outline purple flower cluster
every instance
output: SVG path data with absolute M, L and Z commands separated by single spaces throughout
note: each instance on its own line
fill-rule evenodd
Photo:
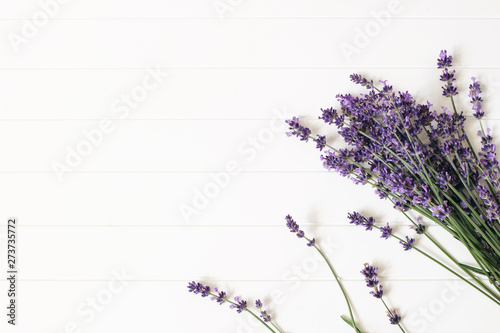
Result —
M 363 269 L 361 273 L 365 278 L 365 280 L 367 287 L 375 289 L 372 291 L 370 291 L 370 294 L 374 296 L 376 298 L 382 298 L 383 294 L 383 286 L 379 284 L 379 282 L 377 279 L 377 272 L 378 268 L 365 263 Z
M 188 284 L 188 288 L 189 292 L 192 292 L 196 294 L 201 294 L 202 297 L 207 297 L 210 293 L 210 287 L 208 286 L 204 286 L 204 285 L 200 283 L 195 283 L 197 282 L 193 281 Z
M 473 156 L 463 144 L 463 138 L 459 135 L 465 119 L 462 114 L 453 114 L 447 110 L 440 114 L 430 110 L 431 104 L 417 104 L 408 92 L 395 92 L 385 82 L 382 90 L 375 89 L 370 83 L 366 85 L 371 87 L 370 93 L 355 97 L 349 94 L 336 96 L 341 106 L 341 110 L 330 109 L 322 110 L 323 114 L 320 118 L 328 124 L 336 124 L 339 133 L 352 148 L 325 150 L 321 158 L 326 169 L 335 171 L 359 184 L 371 184 L 376 187 L 376 193 L 382 198 L 391 198 L 396 209 L 406 211 L 414 204 L 418 204 L 429 210 L 432 202 L 432 192 L 428 184 L 428 178 L 432 175 L 431 168 L 437 171 L 434 182 L 445 189 L 451 183 L 457 184 L 457 179 L 454 175 L 453 167 L 441 156 L 456 153 L 456 160 L 466 161 Z M 356 82 L 364 82 L 358 74 L 351 77 Z M 469 177 L 474 177 L 473 170 L 467 170 Z M 420 137 L 424 134 L 429 136 L 428 141 Z M 299 136 L 304 129 L 294 132 Z M 296 129 L 302 126 L 295 124 Z
M 298 137 L 302 141 L 308 141 L 310 137 L 316 144 L 316 148 L 322 151 L 326 144 L 326 136 L 317 135 L 316 139 L 311 137 L 311 130 L 304 126 L 299 123 L 299 118 L 293 117 L 294 118 L 285 121 L 289 126 L 290 132 L 286 132 L 287 136 L 294 136 Z
M 420 235 L 425 233 L 425 229 L 426 229 L 425 225 L 421 224 L 420 220 L 418 218 L 417 223 L 417 225 L 415 226 L 411 226 L 410 228 L 416 231 L 417 234 Z
M 479 130 L 478 134 L 481 138 L 481 152 L 479 152 L 480 162 L 481 167 L 483 171 L 481 178 L 485 180 L 490 181 L 495 188 L 498 189 L 500 186 L 498 171 L 499 163 L 496 158 L 496 145 L 492 143 L 493 138 L 490 134 L 490 130 L 488 128 L 485 134 Z M 500 194 L 497 190 L 496 195 Z
M 443 69 L 443 73 L 440 78 L 441 81 L 446 82 L 445 86 L 442 87 L 443 91 L 443 96 L 450 97 L 458 94 L 456 87 L 454 87 L 452 83 L 457 79 L 454 78 L 455 70 L 449 72 L 448 68 L 452 66 L 452 62 L 453 58 L 447 55 L 447 51 L 443 50 L 441 52 L 437 62 L 438 66 L 438 69 Z
M 217 303 L 222 304 L 227 301 L 226 294 L 224 291 L 219 291 L 217 287 L 214 290 L 217 294 L 211 294 L 210 291 L 211 288 L 200 283 L 195 283 L 197 282 L 193 281 L 188 284 L 188 288 L 189 292 L 193 292 L 195 294 L 201 294 L 202 297 L 206 297 L 212 295 L 211 300 L 215 300 Z M 241 300 L 237 297 L 233 298 L 237 304 L 231 304 L 229 308 L 233 308 L 237 309 L 237 312 L 240 313 L 246 309 L 247 301 Z
M 260 317 L 262 318 L 264 322 L 269 322 L 271 321 L 271 317 L 268 313 L 267 315 L 267 311 L 262 310 L 263 305 L 261 301 L 257 299 L 256 304 L 257 309 L 259 309 L 261 313 L 260 312 Z
M 347 148 L 336 148 L 325 145 L 327 137 L 316 137 L 317 146 L 322 152 L 320 157 L 324 167 L 352 180 L 355 184 L 370 184 L 381 199 L 390 200 L 396 210 L 404 212 L 413 209 L 435 221 L 454 235 L 465 232 L 471 238 L 465 243 L 474 244 L 488 244 L 478 250 L 483 258 L 476 257 L 491 267 L 500 267 L 500 166 L 496 157 L 496 148 L 488 131 L 481 131 L 481 152 L 475 154 L 464 128 L 465 116 L 457 110 L 453 101 L 453 111 L 443 106 L 436 111 L 431 103 L 418 103 L 409 92 L 396 91 L 385 81 L 379 81 L 380 85 L 358 74 L 352 74 L 351 81 L 366 88 L 366 92 L 358 95 L 338 94 L 339 107 L 322 109 L 319 118 L 327 124 L 335 126 L 337 132 L 346 144 Z M 436 63 L 441 71 L 440 80 L 444 83 L 443 94 L 451 98 L 458 93 L 455 86 L 455 71 L 451 69 L 453 57 L 442 50 Z M 468 91 L 475 118 L 483 118 L 481 91 L 479 83 L 474 77 Z M 314 137 L 309 129 L 300 124 L 297 117 L 288 121 L 292 134 L 304 140 Z M 374 221 L 353 215 L 351 223 L 364 226 L 369 231 Z M 380 229 L 385 239 L 390 235 L 391 230 L 389 226 Z M 409 238 L 403 245 L 407 251 L 414 245 Z M 500 282 L 500 268 L 497 277 Z M 463 219 L 469 221 L 464 225 Z
M 293 219 L 289 214 L 285 218 L 286 222 L 286 226 L 289 228 L 290 232 L 296 233 L 297 237 L 302 238 L 306 238 L 308 241 L 307 246 L 311 247 L 315 245 L 315 240 L 314 238 L 309 240 L 305 236 L 303 231 L 299 229 L 299 226 Z
M 299 124 L 299 118 L 295 117 L 294 116 L 291 120 L 287 120 L 285 121 L 289 126 L 289 130 L 290 128 L 291 132 L 286 132 L 287 136 L 296 136 L 300 138 L 300 140 L 304 141 L 308 141 L 311 130 L 308 128 Z
M 480 119 L 484 116 L 484 112 L 481 109 L 481 102 L 483 101 L 481 97 L 480 96 L 481 91 L 480 86 L 481 85 L 477 82 L 475 76 L 470 79 L 472 80 L 472 84 L 469 85 L 469 96 L 472 100 L 469 102 L 473 104 L 472 109 L 474 110 L 474 114 L 473 114 L 475 118 Z
M 444 222 L 446 218 L 450 215 L 451 211 L 451 209 L 452 208 L 448 207 L 448 203 L 446 200 L 442 203 L 444 204 L 437 205 L 433 207 L 430 208 L 433 216 L 437 218 L 441 221 Z
M 223 291 L 219 291 L 217 287 L 213 290 L 218 294 L 216 296 L 212 296 L 211 299 L 212 300 L 214 300 L 221 305 L 226 301 L 226 293 Z
M 413 247 L 415 240 L 414 238 L 409 238 L 407 235 L 406 237 L 406 241 L 400 241 L 400 243 L 403 247 L 404 251 L 408 251 Z
M 393 310 L 388 311 L 387 315 L 391 324 L 396 325 L 401 321 L 401 316 L 397 314 L 396 310 L 392 309 Z
M 364 276 L 367 287 L 374 289 L 369 293 L 376 298 L 381 299 L 384 304 L 386 304 L 382 298 L 384 293 L 383 291 L 383 287 L 377 279 L 378 275 L 378 268 L 365 263 L 363 269 L 359 272 Z M 398 324 L 401 320 L 401 316 L 399 316 L 395 310 L 390 310 L 388 313 L 390 323 L 394 325 Z
M 232 309 L 236 309 L 237 312 L 240 313 L 245 310 L 246 310 L 247 304 L 248 303 L 244 300 L 240 300 L 240 298 L 238 297 L 234 297 L 234 301 L 238 304 L 231 304 L 230 307 Z
M 353 224 L 357 226 L 361 226 L 365 227 L 365 230 L 370 231 L 374 228 L 375 220 L 372 216 L 367 218 L 361 215 L 360 213 L 356 212 L 351 212 L 353 213 L 348 213 L 348 219 L 350 224 Z M 381 237 L 382 238 L 388 239 L 392 232 L 392 228 L 390 227 L 388 223 L 387 222 L 386 226 L 380 227 L 375 227 L 380 230 L 382 234 Z
M 210 298 L 215 301 L 221 305 L 226 302 L 230 303 L 230 308 L 235 309 L 238 313 L 242 313 L 244 311 L 249 311 L 252 315 L 256 316 L 251 310 L 247 309 L 247 302 L 239 297 L 234 297 L 234 300 L 232 301 L 228 299 L 226 293 L 215 288 L 213 293 L 210 292 L 211 288 L 200 283 L 193 281 L 189 282 L 187 287 L 189 292 L 192 292 L 196 294 L 199 294 L 203 297 L 211 296 Z M 271 321 L 271 316 L 263 308 L 262 302 L 258 299 L 255 303 L 256 308 L 260 311 L 260 316 L 265 324 L 266 323 Z

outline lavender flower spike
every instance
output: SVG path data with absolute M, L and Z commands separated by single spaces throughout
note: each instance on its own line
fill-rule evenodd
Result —
M 256 306 L 261 312 L 260 317 L 264 319 L 262 320 L 265 322 L 269 322 L 271 321 L 271 317 L 268 313 L 267 315 L 267 311 L 262 310 L 263 305 L 261 301 L 258 299 L 256 302 Z
M 446 50 L 442 50 L 437 61 L 437 66 L 438 69 L 451 67 L 453 58 L 452 56 L 447 56 L 447 52 Z
M 234 300 L 237 304 L 231 304 L 230 307 L 232 309 L 236 309 L 237 312 L 240 313 L 245 310 L 246 310 L 247 304 L 247 302 L 243 300 L 240 300 L 239 297 L 235 297 Z
M 391 324 L 396 325 L 401 321 L 401 316 L 397 314 L 396 310 L 392 309 L 387 314 L 388 317 Z
M 380 230 L 382 234 L 380 237 L 383 238 L 388 239 L 392 232 L 392 228 L 390 227 L 388 223 L 387 224 L 385 227 L 380 227 Z
M 403 247 L 404 251 L 408 251 L 412 248 L 415 241 L 415 239 L 413 238 L 410 239 L 407 235 L 406 237 L 406 242 L 404 241 L 400 241 L 400 243 Z
M 211 300 L 214 300 L 221 305 L 226 301 L 225 296 L 226 298 L 226 293 L 223 291 L 219 291 L 217 287 L 214 289 L 217 294 L 218 292 L 218 296 L 215 296 L 211 297 Z
M 477 82 L 475 77 L 472 77 L 472 83 L 469 87 L 469 96 L 472 100 L 469 102 L 473 104 L 472 109 L 474 110 L 474 114 L 473 114 L 475 118 L 480 119 L 484 116 L 484 112 L 481 110 L 481 106 L 482 98 L 478 95 L 481 93 L 480 84 Z
M 437 61 L 438 69 L 443 69 L 443 73 L 440 77 L 440 80 L 447 83 L 442 87 L 443 91 L 443 96 L 449 97 L 458 94 L 456 87 L 453 86 L 452 82 L 456 80 L 454 77 L 455 71 L 449 72 L 448 68 L 452 66 L 452 60 L 453 60 L 452 56 L 447 56 L 447 51 L 443 50 L 440 55 Z
M 202 297 L 207 297 L 210 293 L 210 288 L 209 286 L 205 286 L 200 283 L 195 283 L 197 282 L 193 281 L 188 284 L 188 288 L 189 292 L 192 292 L 196 294 L 201 294 Z
M 299 118 L 295 117 L 294 116 L 291 120 L 287 120 L 285 121 L 289 126 L 289 130 L 290 128 L 291 132 L 286 132 L 287 136 L 296 136 L 300 138 L 300 140 L 305 141 L 307 142 L 312 131 L 308 128 L 299 124 Z
M 371 293 L 370 294 L 374 296 L 376 298 L 382 298 L 383 294 L 383 286 L 379 285 L 379 281 L 377 279 L 377 272 L 378 268 L 365 263 L 364 268 L 361 272 L 361 274 L 365 277 L 365 281 L 367 285 L 367 287 L 373 288 L 375 290 L 369 292 Z
M 299 229 L 299 226 L 293 219 L 289 214 L 285 218 L 287 227 L 289 228 L 290 232 L 296 233 L 297 237 L 302 238 L 306 238 L 308 241 L 307 246 L 311 247 L 315 245 L 315 239 L 308 239 L 305 235 L 303 231 Z

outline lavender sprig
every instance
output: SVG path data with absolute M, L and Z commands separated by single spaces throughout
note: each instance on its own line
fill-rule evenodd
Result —
M 390 310 L 385 302 L 383 298 L 383 287 L 377 279 L 378 273 L 377 275 L 378 268 L 365 263 L 364 267 L 361 271 L 361 273 L 365 278 L 365 280 L 367 287 L 373 288 L 373 291 L 370 291 L 370 294 L 376 298 L 381 300 L 387 310 L 388 317 L 391 324 L 396 325 L 400 328 L 402 332 L 405 332 L 401 325 L 400 326 L 401 317 L 397 314 L 395 310 Z
M 412 248 L 419 253 L 434 262 L 478 291 L 487 297 L 498 305 L 500 305 L 500 298 L 487 286 L 479 279 L 470 272 L 469 266 L 461 264 L 429 235 L 425 231 L 425 227 L 420 222 L 415 223 L 406 213 L 402 213 L 414 224 L 414 228 L 417 230 L 417 234 L 419 234 L 419 230 L 438 248 L 455 264 L 463 269 L 465 273 L 477 283 L 477 285 L 473 283 L 468 279 L 465 278 L 453 269 L 443 263 L 419 248 L 413 245 Z M 380 230 L 382 234 L 381 238 L 387 239 L 390 237 L 394 238 L 400 242 L 400 244 L 408 242 L 408 236 L 406 236 L 407 240 L 405 240 L 392 233 L 392 229 L 387 222 L 386 226 L 381 227 L 374 224 L 371 224 L 373 228 Z M 348 213 L 348 219 L 352 221 L 352 217 L 355 216 L 355 221 L 364 221 L 368 219 L 356 212 Z M 362 227 L 364 222 L 363 222 L 356 224 Z
M 472 84 L 469 85 L 469 97 L 471 98 L 470 103 L 472 103 L 473 104 L 472 109 L 474 110 L 474 114 L 473 114 L 476 119 L 480 119 L 484 116 L 484 112 L 482 110 L 481 103 L 483 100 L 480 96 L 481 91 L 480 86 L 481 85 L 477 82 L 475 76 L 470 79 L 472 80 Z
M 188 283 L 188 291 L 195 294 L 199 294 L 203 297 L 211 296 L 211 300 L 214 300 L 221 305 L 226 302 L 230 304 L 230 309 L 235 309 L 238 313 L 247 312 L 257 319 L 262 324 L 272 332 L 277 333 L 284 333 L 271 321 L 271 317 L 266 312 L 261 310 L 262 304 L 259 299 L 256 303 L 256 306 L 261 312 L 260 318 L 251 310 L 247 307 L 247 302 L 239 297 L 234 297 L 234 301 L 228 299 L 226 293 L 223 291 L 219 291 L 217 287 L 213 290 L 217 293 L 210 293 L 211 288 L 202 284 L 198 282 L 193 281 Z M 267 324 L 269 323 L 275 328 L 273 329 Z
M 316 249 L 325 261 L 328 266 L 338 285 L 343 295 L 347 305 L 350 317 L 350 321 L 342 316 L 340 317 L 349 324 L 354 329 L 356 333 L 361 333 L 356 324 L 352 310 L 351 304 L 346 292 L 341 282 L 332 265 L 329 260 L 315 242 L 315 239 L 310 239 L 305 236 L 303 231 L 300 230 L 298 225 L 289 214 L 285 218 L 287 227 L 289 228 L 290 232 L 295 232 L 299 238 L 303 238 L 308 241 L 307 245 Z

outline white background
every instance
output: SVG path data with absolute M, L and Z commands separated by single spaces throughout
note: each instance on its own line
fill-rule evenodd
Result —
M 336 106 L 335 94 L 360 90 L 349 82 L 349 74 L 355 72 L 390 81 L 397 89 L 410 91 L 419 101 L 451 106 L 441 95 L 436 59 L 440 50 L 446 49 L 454 56 L 460 92 L 458 107 L 471 115 L 466 89 L 471 76 L 477 76 L 483 85 L 486 116 L 484 124 L 499 133 L 500 60 L 497 36 L 500 26 L 499 6 L 496 1 L 338 1 L 272 0 L 66 1 L 4 0 L 0 2 L 0 178 L 1 258 L 6 258 L 6 220 L 18 216 L 19 293 L 17 326 L 6 325 L 7 281 L 0 281 L 1 332 L 173 332 L 269 332 L 249 317 L 187 292 L 187 281 L 197 280 L 253 302 L 259 297 L 284 332 L 352 332 L 339 316 L 348 314 L 345 303 L 325 264 L 284 226 L 284 217 L 291 213 L 308 236 L 315 237 L 329 255 L 348 291 L 363 332 L 399 332 L 397 327 L 389 325 L 382 303 L 370 296 L 359 272 L 366 261 L 378 266 L 387 301 L 403 315 L 402 325 L 410 332 L 500 332 L 497 306 L 412 250 L 404 253 L 397 241 L 380 239 L 377 231 L 370 233 L 347 224 L 346 214 L 355 209 L 376 217 L 380 223 L 392 222 L 397 235 L 413 235 L 406 221 L 368 189 L 323 170 L 315 146 L 285 136 L 284 120 L 296 114 L 315 129 L 328 130 L 316 120 L 321 108 Z M 124 108 L 123 95 L 144 92 L 143 79 L 153 86 L 133 108 Z M 429 227 L 429 231 L 467 262 L 468 256 L 436 228 Z M 80 160 L 73 155 L 69 173 L 54 173 L 54 165 L 67 165 L 69 150 L 87 151 Z M 96 134 L 103 119 L 111 119 L 107 133 Z M 150 76 L 150 71 L 162 72 L 158 85 Z M 6 260 L 0 260 L 0 272 L 7 272 Z M 470 119 L 470 134 L 476 130 L 474 119 Z M 237 166 L 237 172 L 227 173 L 228 166 Z M 417 245 L 435 251 L 419 239 Z M 94 133 L 92 144 L 84 133 Z M 341 144 L 340 140 L 330 137 L 329 142 Z

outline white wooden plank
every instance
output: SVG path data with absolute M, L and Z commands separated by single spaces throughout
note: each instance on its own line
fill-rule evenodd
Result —
M 176 333 L 201 331 L 211 333 L 226 331 L 263 333 L 270 331 L 254 322 L 248 313 L 239 314 L 224 304 L 220 306 L 207 298 L 188 293 L 186 288 L 187 282 L 127 282 L 119 292 L 112 293 L 109 288 L 110 281 L 115 291 L 122 287 L 110 271 L 106 280 L 93 282 L 73 281 L 48 282 L 30 281 L 20 281 L 19 308 L 19 320 L 15 332 L 72 332 L 71 325 L 84 332 L 138 332 L 147 327 L 149 332 L 171 332 Z M 479 331 L 486 333 L 497 333 L 496 306 L 487 302 L 479 295 L 458 285 L 453 281 L 382 282 L 387 290 L 386 301 L 403 315 L 402 323 L 408 332 L 422 332 L 439 333 L 446 332 L 465 333 Z M 215 280 L 202 280 L 206 284 L 222 287 L 231 296 L 239 296 L 248 301 L 254 311 L 253 302 L 259 297 L 278 325 L 286 332 L 326 332 L 334 326 L 336 332 L 352 332 L 351 328 L 341 321 L 340 316 L 348 314 L 343 298 L 336 285 L 331 282 L 303 281 L 295 288 L 282 282 L 231 281 L 219 283 Z M 356 318 L 363 331 L 378 333 L 398 332 L 399 328 L 389 325 L 382 302 L 369 295 L 364 283 L 347 281 L 345 285 L 354 306 Z M 0 328 L 14 331 L 2 320 Z M 6 288 L 6 281 L 0 281 L 0 288 Z M 51 316 L 40 309 L 50 309 Z M 477 321 L 470 318 L 482 318 Z
M 440 71 L 434 68 L 417 69 L 413 68 L 394 69 L 388 68 L 284 69 L 174 69 L 161 69 L 170 76 L 126 114 L 123 108 L 126 104 L 121 95 L 130 95 L 149 73 L 145 69 L 85 70 L 4 70 L 0 82 L 0 119 L 100 119 L 104 118 L 119 119 L 126 115 L 126 119 L 246 119 L 282 117 L 283 113 L 314 116 L 320 115 L 320 108 L 338 106 L 335 94 L 361 91 L 348 79 L 351 73 L 358 72 L 374 80 L 387 79 L 397 90 L 410 91 L 420 103 L 428 100 L 437 105 L 450 105 L 441 95 Z M 471 76 L 477 77 L 482 85 L 484 104 L 487 117 L 500 117 L 493 106 L 500 103 L 500 70 L 492 68 L 459 68 L 456 74 L 460 95 L 457 103 L 467 114 L 471 114 L 468 91 Z M 430 51 L 428 66 L 434 66 L 437 53 Z
M 497 2 L 490 0 L 477 3 L 462 2 L 458 6 L 456 2 L 450 0 L 435 2 L 428 0 L 415 3 L 404 1 L 371 1 L 367 0 L 352 2 L 318 2 L 312 3 L 302 0 L 295 0 L 285 1 L 281 0 L 259 1 L 204 1 L 200 0 L 185 2 L 179 0 L 159 2 L 152 0 L 140 1 L 121 1 L 113 0 L 104 2 L 88 1 L 81 3 L 74 1 L 52 0 L 41 1 L 45 4 L 53 4 L 43 6 L 35 0 L 29 0 L 21 2 L 5 1 L 0 8 L 2 14 L 1 18 L 18 19 L 31 16 L 38 11 L 43 10 L 48 13 L 51 18 L 116 18 L 143 17 L 147 18 L 166 17 L 178 18 L 187 17 L 214 17 L 218 18 L 245 17 L 351 17 L 374 17 L 378 12 L 391 10 L 403 18 L 428 17 L 450 18 L 477 17 L 498 17 L 498 9 Z M 55 3 L 61 4 L 56 7 Z
M 20 252 L 18 267 L 23 279 L 34 280 L 84 280 L 105 279 L 109 267 L 123 267 L 134 280 L 188 280 L 196 277 L 215 278 L 225 280 L 284 280 L 288 285 L 304 279 L 319 280 L 329 280 L 333 278 L 325 262 L 314 248 L 306 247 L 306 241 L 289 232 L 283 222 L 283 226 L 241 227 L 222 226 L 198 227 L 86 227 L 18 227 L 18 235 Z M 315 238 L 341 277 L 351 280 L 363 280 L 359 273 L 365 262 L 378 266 L 381 277 L 393 280 L 438 279 L 456 278 L 452 274 L 415 251 L 404 251 L 397 239 L 382 240 L 378 231 L 366 232 L 361 228 L 346 226 L 330 227 L 302 225 L 307 237 Z M 437 238 L 459 260 L 472 264 L 470 257 L 465 249 L 456 241 L 436 227 L 430 227 L 430 234 Z M 417 237 L 416 246 L 449 264 L 449 260 L 422 237 Z M 406 234 L 413 238 L 416 234 L 405 226 L 394 226 L 394 234 L 404 238 Z M 270 267 L 269 262 L 280 263 Z
M 439 50 L 445 49 L 460 55 L 457 59 L 464 66 L 499 66 L 495 46 L 491 44 L 489 34 L 480 34 L 476 31 L 498 31 L 500 20 L 469 20 L 476 29 L 462 29 L 460 34 L 450 34 L 445 41 L 434 37 L 443 29 L 441 20 L 394 20 L 386 27 L 379 26 L 364 37 L 359 37 L 359 31 L 371 29 L 374 20 L 309 20 L 305 19 L 291 20 L 231 20 L 227 22 L 208 20 L 138 20 L 57 21 L 23 43 L 10 43 L 8 38 L 2 39 L 2 46 L 7 52 L 0 61 L 0 68 L 110 68 L 158 66 L 193 67 L 286 67 L 376 66 L 387 67 L 428 66 L 433 63 Z M 1 21 L 0 34 L 16 33 L 18 21 Z M 461 20 L 452 20 L 446 23 L 446 31 L 458 31 L 462 25 Z M 472 41 L 470 47 L 460 47 L 462 40 Z M 426 45 L 427 54 L 422 54 L 421 44 Z M 413 52 L 420 56 L 409 57 Z
M 223 186 L 224 177 L 210 174 L 130 173 L 84 173 L 67 175 L 63 183 L 59 183 L 54 174 L 18 174 L 3 174 L 1 178 L 6 190 L 0 192 L 0 198 L 4 204 L 6 215 L 20 213 L 25 223 L 31 225 L 107 225 L 111 224 L 126 225 L 146 224 L 151 225 L 188 225 L 192 224 L 227 225 L 254 225 L 281 224 L 286 214 L 293 214 L 297 219 L 328 224 L 346 220 L 347 212 L 360 210 L 389 222 L 404 220 L 388 201 L 379 200 L 370 187 L 356 186 L 350 181 L 335 174 L 311 173 L 243 173 L 231 176 L 227 185 Z M 216 177 L 221 180 L 217 186 Z

